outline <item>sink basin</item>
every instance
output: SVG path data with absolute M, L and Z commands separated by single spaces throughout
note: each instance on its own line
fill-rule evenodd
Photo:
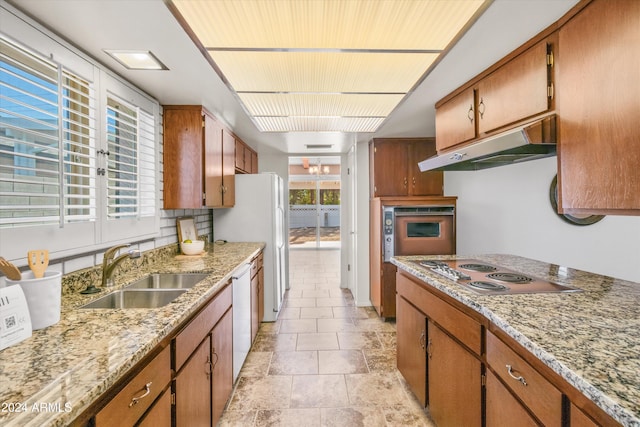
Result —
M 196 284 L 206 278 L 209 275 L 206 273 L 162 273 L 158 274 L 151 274 L 148 276 L 138 280 L 125 288 L 127 289 L 187 289 L 191 288 Z
M 163 290 L 155 289 L 125 289 L 112 292 L 92 302 L 81 307 L 87 309 L 108 309 L 131 308 L 154 308 L 161 307 L 168 304 L 188 290 L 184 289 L 167 289 Z

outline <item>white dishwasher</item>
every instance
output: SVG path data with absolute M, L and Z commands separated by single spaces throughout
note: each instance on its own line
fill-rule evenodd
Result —
M 251 345 L 251 289 L 250 264 L 245 264 L 237 269 L 233 274 L 232 278 L 233 304 L 233 381 L 235 382 L 250 349 Z

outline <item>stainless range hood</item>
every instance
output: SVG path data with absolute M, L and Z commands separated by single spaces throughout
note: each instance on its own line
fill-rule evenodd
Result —
M 422 172 L 432 170 L 447 170 L 452 171 L 459 170 L 478 170 L 522 162 L 556 155 L 556 115 L 551 115 L 538 120 L 483 139 L 470 145 L 445 151 L 423 161 L 417 164 Z

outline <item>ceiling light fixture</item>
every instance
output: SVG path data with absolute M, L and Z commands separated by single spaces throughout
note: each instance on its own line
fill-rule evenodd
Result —
M 426 76 L 445 53 L 488 6 L 492 0 L 461 0 L 453 1 L 431 0 L 409 1 L 387 0 L 166 0 L 166 4 L 228 87 L 232 90 L 258 129 L 264 132 L 375 132 L 398 105 Z
M 152 52 L 144 50 L 120 50 L 104 49 L 102 50 L 126 68 L 132 70 L 169 70 Z

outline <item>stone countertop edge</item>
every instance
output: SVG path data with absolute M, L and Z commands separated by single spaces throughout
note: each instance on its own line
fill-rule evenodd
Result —
M 230 280 L 233 272 L 243 264 L 247 263 L 266 246 L 262 242 L 231 243 L 208 245 L 206 254 L 191 258 L 173 257 L 136 269 L 118 278 L 117 285 L 93 295 L 83 295 L 77 292 L 63 295 L 60 322 L 33 333 L 32 337 L 0 352 L 0 426 L 59 426 L 68 425 L 85 411 L 105 392 L 116 383 L 137 363 L 171 334 Z M 80 309 L 81 306 L 151 273 L 173 273 L 178 272 L 207 272 L 209 276 L 167 305 L 153 309 Z
M 448 256 L 398 256 L 390 259 L 394 265 L 481 314 L 524 347 L 613 418 L 625 426 L 640 427 L 640 315 L 640 284 L 512 255 L 492 254 L 488 255 Z M 414 262 L 426 259 L 474 259 L 494 264 L 543 279 L 580 288 L 584 292 L 572 293 L 497 295 L 481 295 L 467 290 L 453 281 L 430 271 Z

